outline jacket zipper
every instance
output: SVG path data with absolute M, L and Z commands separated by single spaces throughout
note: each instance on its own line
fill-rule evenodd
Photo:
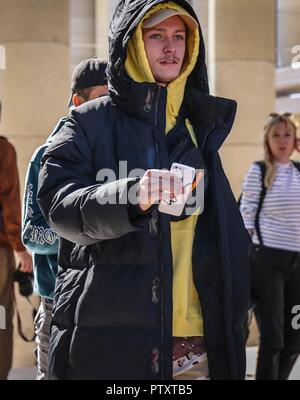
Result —
M 155 104 L 154 122 L 154 130 L 156 129 L 157 125 L 157 121 L 158 111 L 159 103 L 161 92 L 161 86 L 158 86 L 158 92 Z M 159 154 L 158 141 L 156 139 L 155 143 L 155 146 L 158 163 L 158 167 L 160 170 L 160 159 Z M 156 136 L 154 132 L 154 134 L 155 140 L 156 138 Z
M 160 293 L 161 309 L 161 346 L 160 357 L 161 373 L 160 375 L 163 380 L 165 378 L 164 363 L 164 354 L 162 349 L 164 348 L 164 311 L 164 296 L 163 279 L 161 280 L 162 284 L 160 286 L 161 295 Z M 161 95 L 161 86 L 158 86 L 158 91 L 155 104 L 154 121 L 154 130 L 157 128 L 157 122 L 159 107 L 159 103 Z M 161 232 L 158 232 L 159 234 L 160 261 L 160 274 L 161 278 L 163 277 L 163 273 L 164 269 L 163 267 L 162 250 L 162 243 Z M 155 146 L 158 163 L 158 168 L 161 168 L 160 156 L 159 155 L 158 141 L 154 132 L 154 136 L 156 140 Z M 157 225 L 158 216 L 158 212 L 155 210 L 157 214 L 155 215 L 156 223 Z

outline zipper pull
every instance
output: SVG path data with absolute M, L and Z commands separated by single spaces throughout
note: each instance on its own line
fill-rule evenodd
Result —
M 152 212 L 152 216 L 149 222 L 149 232 L 151 235 L 156 236 L 158 233 L 158 229 L 157 225 L 158 221 L 158 212 L 155 208 Z
M 152 350 L 151 359 L 151 369 L 153 374 L 158 374 L 159 372 L 159 368 L 160 352 L 158 347 L 157 347 Z
M 159 293 L 160 279 L 158 277 L 154 277 L 152 283 L 152 303 L 154 304 L 158 304 L 159 302 Z
M 153 92 L 149 89 L 148 88 L 147 94 L 145 99 L 145 103 L 143 108 L 145 112 L 149 113 L 150 111 L 151 113 L 152 108 Z

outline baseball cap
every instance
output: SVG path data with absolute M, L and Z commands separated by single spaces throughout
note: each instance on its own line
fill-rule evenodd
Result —
M 107 63 L 96 57 L 84 60 L 77 65 L 74 69 L 71 79 L 71 94 L 69 104 L 69 108 L 73 103 L 72 98 L 74 93 L 79 89 L 83 89 L 88 88 L 95 86 L 102 85 L 107 85 L 107 78 L 106 73 Z
M 158 10 L 147 18 L 142 24 L 142 28 L 151 28 L 156 25 L 173 16 L 177 16 L 181 17 L 186 24 L 190 29 L 195 29 L 199 26 L 198 25 L 197 21 L 187 12 L 183 11 L 179 11 L 166 8 L 168 9 L 162 9 Z

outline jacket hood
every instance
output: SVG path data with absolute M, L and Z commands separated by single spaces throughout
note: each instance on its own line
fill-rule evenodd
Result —
M 127 56 L 127 45 L 139 24 L 145 15 L 151 8 L 160 4 L 166 3 L 169 1 L 155 0 L 121 0 L 118 5 L 113 16 L 110 28 L 109 37 L 109 61 L 107 71 L 110 95 L 114 103 L 118 104 L 126 109 L 130 106 L 130 110 L 141 107 L 147 95 L 148 89 L 158 84 L 154 83 L 138 83 L 128 76 L 125 69 L 125 64 Z M 198 19 L 192 7 L 184 0 L 173 0 L 174 3 L 183 8 L 198 22 L 200 39 L 198 55 L 195 67 L 189 75 L 186 86 L 194 88 L 203 93 L 209 93 L 207 74 L 207 70 L 205 62 L 205 49 L 203 37 Z M 137 85 L 139 88 L 138 92 L 136 89 Z
M 199 44 L 199 30 L 197 24 L 197 28 L 187 28 L 186 49 L 185 58 L 179 76 L 171 82 L 166 85 L 167 92 L 166 109 L 166 133 L 170 131 L 175 125 L 184 96 L 186 84 L 188 77 L 195 67 L 198 58 Z M 147 82 L 156 83 L 149 64 L 146 52 L 143 38 L 142 27 L 143 22 L 158 10 L 169 9 L 179 12 L 186 12 L 183 8 L 179 6 L 172 1 L 165 3 L 156 5 L 149 11 L 138 25 L 132 37 L 127 44 L 127 56 L 125 64 L 125 69 L 130 78 L 137 82 Z

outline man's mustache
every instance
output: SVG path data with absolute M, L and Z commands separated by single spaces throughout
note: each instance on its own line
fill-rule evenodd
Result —
M 175 56 L 166 56 L 164 57 L 160 58 L 159 57 L 158 62 L 162 63 L 160 62 L 166 62 L 170 61 L 174 62 L 179 63 L 179 59 Z

